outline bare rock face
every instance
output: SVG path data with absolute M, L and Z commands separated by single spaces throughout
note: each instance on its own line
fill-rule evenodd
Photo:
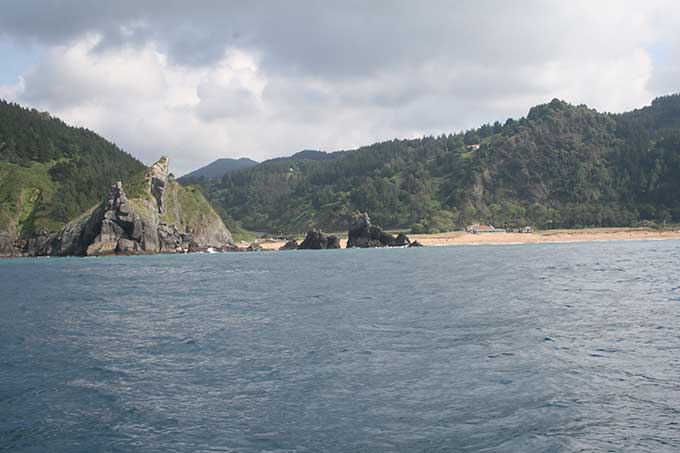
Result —
M 192 233 L 184 233 L 178 230 L 177 225 L 160 222 L 158 226 L 158 240 L 159 248 L 161 253 L 185 253 L 192 250 L 199 245 L 194 242 Z
M 217 249 L 226 248 L 235 244 L 231 235 L 218 215 L 213 212 L 211 216 L 201 216 L 201 221 L 193 224 L 190 228 L 190 233 L 192 236 L 192 242 L 204 247 L 212 247 Z
M 20 244 L 17 244 L 16 238 L 10 234 L 0 233 L 0 257 L 8 257 L 21 256 L 21 251 Z
M 96 212 L 93 217 L 93 230 L 98 232 L 92 242 L 86 247 L 85 255 L 107 255 L 119 253 L 139 253 L 144 251 L 148 234 L 145 236 L 144 221 L 134 210 L 128 201 L 121 182 L 119 181 L 112 187 L 106 200 L 101 208 L 104 213 Z
M 158 213 L 164 213 L 163 200 L 163 196 L 166 187 L 169 167 L 169 164 L 167 158 L 162 158 L 162 159 L 150 167 L 151 179 L 151 193 L 156 201 Z
M 326 235 L 320 231 L 314 230 L 315 229 L 308 231 L 306 236 L 302 243 L 299 244 L 298 249 L 302 250 L 307 249 L 317 250 L 324 249 L 340 249 L 340 244 L 339 240 L 336 236 L 330 235 Z
M 142 252 L 142 250 L 139 243 L 133 240 L 121 238 L 117 243 L 117 247 L 115 252 L 118 254 L 130 255 L 134 254 L 138 254 Z

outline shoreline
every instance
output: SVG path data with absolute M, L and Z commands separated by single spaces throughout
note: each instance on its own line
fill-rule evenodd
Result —
M 411 240 L 420 242 L 423 246 L 433 247 L 481 245 L 513 245 L 551 243 L 613 242 L 618 241 L 655 241 L 680 240 L 680 229 L 666 230 L 655 230 L 648 228 L 622 228 L 597 228 L 579 229 L 541 230 L 530 233 L 471 233 L 464 231 L 457 231 L 433 234 L 416 234 L 408 235 Z M 254 242 L 258 243 L 264 252 L 278 251 L 281 246 L 285 244 L 286 240 L 261 238 L 252 242 L 240 241 L 236 244 L 241 248 L 240 252 L 246 252 L 246 248 Z M 49 258 L 53 256 L 14 256 L 0 255 L 0 259 L 23 258 Z M 335 234 L 339 236 L 341 249 L 346 249 L 347 239 L 346 235 Z M 149 254 L 132 254 L 126 256 L 157 255 L 154 252 Z M 232 253 L 226 251 L 213 253 Z M 114 256 L 125 256 L 127 255 L 110 255 Z
M 655 230 L 647 228 L 623 228 L 598 228 L 578 229 L 542 230 L 529 233 L 481 233 L 475 234 L 463 231 L 457 231 L 433 234 L 416 234 L 408 235 L 412 242 L 416 240 L 425 246 L 433 247 L 464 245 L 513 245 L 543 243 L 598 242 L 622 241 L 631 240 L 680 240 L 680 230 Z M 286 242 L 282 240 L 262 239 L 257 241 L 264 250 L 277 250 Z M 346 248 L 347 238 L 343 234 L 340 238 L 341 248 Z M 239 245 L 247 246 L 247 242 Z

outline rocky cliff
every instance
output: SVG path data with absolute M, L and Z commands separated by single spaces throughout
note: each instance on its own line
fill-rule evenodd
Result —
M 143 172 L 124 183 L 118 182 L 112 186 L 105 200 L 65 226 L 60 232 L 49 234 L 39 234 L 26 241 L 17 241 L 13 247 L 3 246 L 0 250 L 0 254 L 9 255 L 39 256 L 43 255 L 62 256 L 68 255 L 85 256 L 124 254 L 181 253 L 191 251 L 200 251 L 211 247 L 217 249 L 229 249 L 234 246 L 231 235 L 221 220 L 200 192 L 196 188 L 180 186 L 168 172 L 168 158 L 163 158 Z

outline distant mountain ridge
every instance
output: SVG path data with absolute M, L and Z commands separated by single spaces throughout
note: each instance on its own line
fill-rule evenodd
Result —
M 272 162 L 277 162 L 289 160 L 303 160 L 326 161 L 335 160 L 352 151 L 339 151 L 329 152 L 317 150 L 302 150 L 290 156 L 285 156 L 273 158 L 263 162 L 263 163 Z
M 210 179 L 215 178 L 220 178 L 227 173 L 253 167 L 259 164 L 257 161 L 247 158 L 231 159 L 233 158 L 220 158 L 205 166 L 184 175 L 177 180 L 182 183 L 188 183 L 195 182 L 202 178 Z M 326 161 L 338 159 L 350 151 L 342 151 L 328 152 L 317 150 L 302 150 L 290 156 L 277 157 L 263 161 L 262 163 L 279 162 L 291 160 L 303 160 Z
M 373 220 L 387 228 L 409 228 L 414 232 L 433 232 L 455 229 L 478 222 L 502 227 L 532 225 L 541 228 L 562 228 L 680 223 L 680 94 L 657 98 L 648 106 L 621 114 L 600 113 L 583 105 L 576 106 L 557 99 L 530 109 L 526 117 L 488 124 L 466 132 L 418 139 L 386 141 L 348 151 L 330 153 L 309 150 L 226 173 L 216 178 L 197 178 L 196 183 L 226 224 L 272 233 L 300 233 L 311 227 L 332 231 L 345 230 L 355 211 L 368 212 Z M 109 194 L 114 181 L 126 181 L 146 169 L 139 161 L 87 129 L 69 127 L 48 114 L 0 101 L 0 255 L 4 244 L 13 244 L 58 232 Z
M 178 181 L 183 182 L 203 178 L 220 178 L 226 173 L 252 167 L 258 164 L 258 162 L 248 158 L 241 158 L 237 159 L 229 158 L 220 158 L 203 167 L 200 168 L 178 178 Z

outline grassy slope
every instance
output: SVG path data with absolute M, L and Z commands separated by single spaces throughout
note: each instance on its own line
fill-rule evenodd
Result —
M 164 212 L 160 217 L 161 221 L 176 224 L 180 230 L 185 230 L 190 225 L 207 223 L 215 219 L 218 216 L 198 188 L 191 186 L 184 187 L 173 180 L 169 180 L 164 196 L 165 207 Z
M 392 140 L 364 147 L 331 161 L 269 161 L 252 168 L 227 174 L 223 178 L 197 182 L 225 220 L 234 219 L 251 230 L 280 234 L 299 233 L 312 226 L 329 231 L 345 229 L 354 210 L 367 211 L 374 222 L 388 228 L 411 228 L 420 232 L 445 231 L 478 222 L 511 227 L 529 225 L 541 228 L 639 225 L 645 222 L 667 223 L 680 221 L 680 94 L 655 100 L 652 105 L 631 113 L 616 115 L 599 113 L 584 106 L 574 106 L 558 100 L 532 108 L 526 117 L 492 125 L 459 134 L 410 140 Z
M 169 177 L 164 196 L 164 211 L 159 217 L 160 221 L 176 225 L 180 231 L 186 231 L 188 226 L 192 225 L 209 223 L 219 217 L 198 187 L 190 185 L 182 186 L 173 179 Z M 150 206 L 155 206 L 155 200 L 151 193 L 151 172 L 148 168 L 122 183 L 124 190 L 130 202 L 137 211 L 146 216 L 151 216 Z
M 43 230 L 54 231 L 64 224 L 51 219 L 40 210 L 40 205 L 48 203 L 59 186 L 49 176 L 48 171 L 57 162 L 45 163 L 35 163 L 27 167 L 4 161 L 0 161 L 0 220 L 0 231 L 5 231 L 19 235 L 25 234 L 32 230 Z
M 0 100 L 0 233 L 7 233 L 11 236 L 27 237 L 42 231 L 55 232 L 103 199 L 114 181 L 127 178 L 144 168 L 142 163 L 113 144 L 95 133 L 83 128 L 72 127 L 44 112 L 40 112 Z
M 230 218 L 217 206 L 213 206 L 205 197 L 199 186 L 190 184 L 182 185 L 174 181 L 170 181 L 165 197 L 166 209 L 165 213 L 161 216 L 161 220 L 168 221 L 172 218 L 177 218 L 177 206 L 181 206 L 181 213 L 177 226 L 182 225 L 182 229 L 186 225 L 192 222 L 202 221 L 201 217 L 208 213 L 220 217 L 235 241 L 252 241 L 256 239 L 255 234 L 241 227 L 239 223 Z

